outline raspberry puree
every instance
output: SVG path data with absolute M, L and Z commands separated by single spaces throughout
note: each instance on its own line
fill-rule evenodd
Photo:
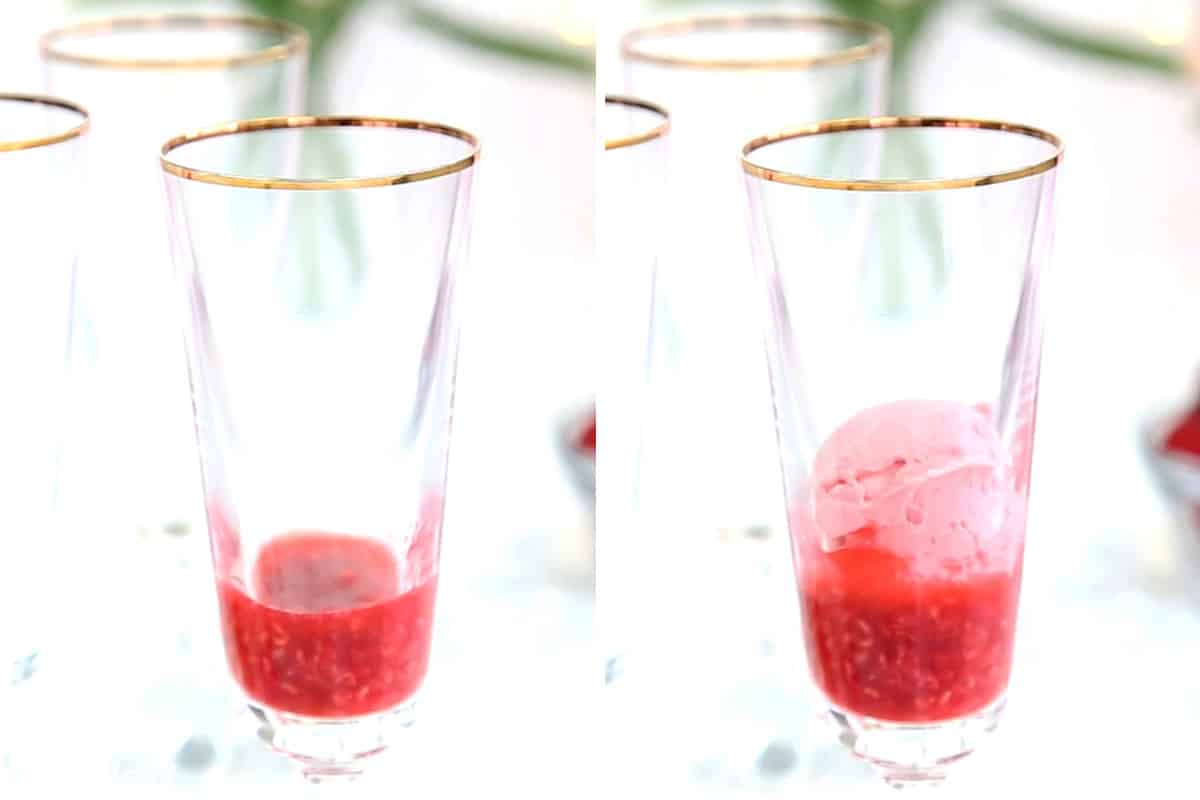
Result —
M 252 595 L 238 581 L 224 576 L 217 580 L 226 650 L 233 675 L 250 698 L 274 710 L 321 718 L 344 718 L 384 711 L 411 697 L 422 684 L 429 659 L 437 576 L 429 569 L 412 588 L 403 588 L 402 571 L 388 545 L 375 539 L 320 532 L 289 532 L 270 541 L 260 550 L 252 574 Z
M 883 720 L 902 722 L 932 722 L 963 716 L 984 708 L 1003 694 L 1009 679 L 1020 579 L 1019 572 L 980 573 L 955 579 L 930 579 L 913 575 L 903 560 L 882 551 L 862 548 L 835 552 L 807 572 L 801 588 L 810 668 L 819 687 L 841 709 Z
M 1002 697 L 1009 679 L 1017 614 L 1025 520 L 1025 487 L 1016 484 L 1015 471 L 986 406 L 909 399 L 864 410 L 835 431 L 817 452 L 808 486 L 793 508 L 791 525 L 809 661 L 815 682 L 833 704 L 846 711 L 886 721 L 913 723 L 939 722 L 977 712 Z

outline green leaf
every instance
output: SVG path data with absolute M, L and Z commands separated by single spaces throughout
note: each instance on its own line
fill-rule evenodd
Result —
M 836 12 L 846 16 L 875 22 L 889 29 L 893 38 L 893 72 L 898 75 L 904 74 L 928 21 L 947 5 L 947 0 L 826 0 L 827 4 Z
M 295 0 L 243 0 L 244 5 L 257 14 L 291 22 L 305 28 L 309 34 L 311 41 L 312 62 L 314 70 L 323 64 L 330 44 L 345 22 L 361 5 L 362 0 L 328 0 L 318 3 Z
M 948 0 L 823 0 L 833 14 L 875 22 L 889 29 L 893 37 L 893 71 L 901 71 L 907 64 L 917 42 L 929 19 L 947 4 Z M 655 5 L 666 8 L 676 8 L 701 5 L 694 0 L 654 0 Z M 760 10 L 763 3 L 747 1 L 747 5 L 753 5 Z M 781 0 L 777 5 L 784 7 L 790 4 Z
M 892 35 L 892 65 L 890 77 L 890 109 L 900 114 L 907 111 L 909 68 L 921 36 L 931 19 L 948 4 L 951 0 L 823 0 L 831 14 L 874 22 L 888 29 Z M 678 8 L 701 5 L 695 0 L 652 0 L 655 5 L 667 8 Z M 762 2 L 752 2 L 756 9 L 763 9 Z M 791 4 L 781 0 L 777 5 L 786 8 Z
M 554 45 L 539 39 L 496 30 L 439 10 L 428 4 L 417 2 L 404 2 L 407 18 L 416 26 L 454 42 L 503 57 L 529 62 L 580 74 L 592 74 L 594 70 L 593 53 L 588 49 Z
M 1185 62 L 1176 54 L 1161 48 L 1144 47 L 1116 37 L 1086 33 L 1002 3 L 993 4 L 990 18 L 997 25 L 1047 45 L 1079 55 L 1169 75 L 1183 75 L 1187 70 Z

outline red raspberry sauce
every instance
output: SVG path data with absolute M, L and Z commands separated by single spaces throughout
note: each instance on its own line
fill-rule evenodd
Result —
M 825 554 L 804 566 L 801 594 L 810 667 L 818 685 L 834 704 L 850 712 L 892 722 L 928 723 L 976 713 L 1000 697 L 1007 685 L 1010 674 L 1021 572 L 983 572 L 939 579 L 913 576 L 902 559 L 884 551 L 856 547 Z
M 1195 457 L 1200 457 L 1200 405 L 1190 410 L 1188 414 L 1178 420 L 1168 433 L 1164 442 L 1164 448 L 1170 453 L 1185 454 Z
M 411 697 L 422 683 L 428 665 L 437 577 L 430 577 L 411 590 L 401 592 L 397 562 L 386 544 L 370 539 L 337 534 L 304 532 L 284 534 L 268 543 L 260 552 L 252 574 L 253 598 L 228 578 L 218 582 L 226 651 L 233 675 L 250 698 L 272 709 L 311 717 L 344 718 L 384 711 Z
M 581 432 L 579 434 L 576 441 L 577 448 L 594 457 L 596 451 L 597 433 L 597 417 L 594 410 L 588 417 Z

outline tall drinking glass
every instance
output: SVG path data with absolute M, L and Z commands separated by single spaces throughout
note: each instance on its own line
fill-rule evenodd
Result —
M 154 753 L 147 765 L 190 759 L 189 748 L 229 724 L 209 665 L 220 658 L 200 632 L 211 628 L 212 605 L 204 602 L 209 570 L 200 524 L 203 514 L 196 469 L 185 359 L 178 332 L 178 308 L 170 302 L 170 249 L 158 156 L 162 143 L 172 136 L 235 119 L 302 113 L 306 83 L 309 38 L 300 28 L 271 20 L 245 17 L 171 14 L 163 16 L 132 16 L 77 23 L 45 33 L 41 41 L 42 65 L 50 91 L 82 102 L 93 115 L 88 222 L 80 261 L 72 360 L 80 430 L 70 465 L 71 508 L 91 535 L 93 573 L 105 589 L 96 593 L 96 614 L 112 619 L 138 618 L 142 624 L 106 631 L 103 643 L 134 655 L 104 677 L 132 706 L 137 722 L 113 731 L 114 738 L 137 737 L 127 745 L 139 754 Z
M 182 15 L 124 17 L 79 23 L 47 32 L 40 45 L 48 90 L 83 103 L 93 115 L 90 228 L 80 266 L 79 361 L 90 381 L 86 411 L 94 414 L 95 458 L 89 502 L 108 523 L 132 537 L 186 532 L 199 517 L 184 363 L 176 337 L 175 308 L 168 303 L 170 254 L 156 157 L 162 142 L 179 133 L 236 119 L 302 113 L 309 42 L 302 29 L 265 18 Z
M 771 467 L 775 457 L 767 375 L 756 333 L 755 295 L 738 159 L 741 145 L 757 134 L 801 122 L 884 113 L 891 46 L 888 30 L 867 22 L 776 11 L 680 18 L 627 31 L 619 43 L 626 91 L 665 106 L 672 114 L 671 146 L 667 158 L 667 198 L 660 216 L 664 230 L 655 338 L 671 343 L 672 396 L 656 385 L 655 402 L 672 404 L 647 433 L 648 448 L 674 476 L 643 497 L 647 514 L 658 520 L 653 535 L 674 540 L 686 566 L 673 572 L 671 598 L 679 612 L 671 628 L 678 652 L 690 652 L 688 678 L 709 698 L 713 718 L 706 724 L 683 724 L 690 732 L 707 731 L 690 746 L 703 769 L 743 783 L 756 773 L 770 782 L 802 762 L 797 753 L 808 751 L 783 700 L 791 681 L 783 654 L 792 643 L 780 636 L 787 586 L 777 569 L 786 552 L 777 483 Z
M 57 553 L 53 510 L 64 416 L 62 405 L 76 253 L 82 207 L 88 115 L 80 106 L 62 100 L 30 95 L 0 94 L 0 237 L 6 269 L 5 290 L 0 293 L 0 371 L 6 383 L 0 397 L 0 481 L 6 531 L 6 554 L 0 561 L 0 599 L 9 611 L 0 627 L 0 685 L 20 683 L 32 674 L 64 593 L 72 584 L 72 561 Z
M 669 559 L 655 559 L 654 546 L 666 543 L 640 535 L 644 526 L 639 504 L 643 437 L 647 408 L 655 279 L 664 193 L 664 160 L 670 119 L 666 109 L 634 98 L 607 96 L 599 130 L 605 148 L 598 172 L 597 218 L 602 271 L 600 275 L 603 345 L 597 352 L 600 360 L 598 410 L 609 420 L 598 455 L 597 515 L 603 536 L 596 549 L 599 636 L 606 666 L 606 680 L 614 680 L 628 651 L 643 646 L 655 638 L 655 623 L 647 621 L 663 577 L 660 569 Z
M 429 662 L 459 326 L 459 281 L 465 265 L 472 179 L 479 146 L 471 134 L 439 124 L 371 117 L 287 117 L 240 122 L 173 139 L 162 148 L 176 264 L 187 296 L 187 340 L 197 438 L 226 653 L 230 670 L 279 751 L 299 761 L 308 779 L 319 781 L 357 776 L 368 757 L 393 745 L 399 729 L 408 726 Z M 334 147 L 347 156 L 342 165 L 322 165 L 307 156 Z
M 1055 178 L 1063 147 L 1054 135 L 1021 125 L 962 119 L 880 117 L 815 124 L 752 140 L 742 151 L 753 238 L 766 302 L 766 340 L 795 571 L 810 671 L 841 741 L 896 786 L 941 781 L 949 765 L 969 754 L 997 724 L 1005 703 L 1017 620 L 1042 337 L 1042 284 L 1050 256 Z M 931 155 L 927 169 L 915 172 L 885 155 L 905 138 Z M 925 205 L 928 226 L 897 231 L 892 228 L 915 203 Z
M 660 216 L 666 232 L 661 277 L 678 346 L 679 372 L 689 382 L 688 403 L 676 409 L 674 425 L 658 427 L 657 436 L 674 439 L 678 453 L 688 453 L 702 439 L 706 457 L 676 459 L 679 496 L 671 503 L 682 526 L 693 530 L 746 529 L 775 521 L 765 517 L 778 502 L 771 474 L 771 434 L 766 374 L 753 332 L 751 257 L 743 219 L 737 152 L 747 140 L 763 131 L 811 121 L 884 112 L 890 52 L 889 32 L 871 23 L 786 12 L 680 18 L 635 29 L 621 37 L 621 55 L 626 91 L 670 109 L 672 117 L 672 139 L 668 162 L 668 199 Z

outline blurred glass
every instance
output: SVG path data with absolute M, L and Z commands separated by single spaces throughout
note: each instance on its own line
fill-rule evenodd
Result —
M 1010 674 L 1022 566 L 1043 329 L 1042 282 L 1050 257 L 1054 220 L 1054 183 L 1063 147 L 1056 136 L 1022 125 L 959 119 L 883 117 L 816 124 L 756 139 L 745 146 L 743 161 L 766 312 L 766 341 L 794 561 L 810 670 L 840 740 L 897 786 L 941 781 L 949 765 L 969 754 L 999 722 Z M 891 277 L 896 250 L 904 252 L 906 272 L 944 276 L 927 291 L 894 295 Z M 931 158 L 926 170 L 916 171 L 885 158 L 891 143 L 916 139 Z M 932 211 L 928 227 L 888 231 L 916 203 Z
M 56 98 L 0 93 L 0 234 L 7 273 L 5 290 L 0 293 L 0 371 L 6 382 L 0 398 L 0 475 L 6 530 L 6 552 L 0 562 L 0 600 L 7 612 L 0 628 L 0 684 L 18 683 L 29 677 L 48 638 L 55 636 L 62 595 L 78 576 L 72 559 L 64 555 L 54 508 L 64 417 L 66 362 L 76 254 L 81 222 L 88 116 L 82 107 Z
M 198 632 L 216 612 L 205 591 L 209 569 L 200 538 L 189 536 L 202 518 L 181 320 L 172 298 L 171 257 L 158 155 L 164 141 L 186 131 L 246 117 L 300 113 L 305 93 L 309 38 L 301 29 L 263 18 L 187 15 L 121 17 L 74 24 L 44 33 L 39 46 L 46 82 L 53 92 L 85 104 L 93 115 L 86 223 L 81 245 L 71 357 L 76 427 L 63 487 L 74 530 L 81 531 L 78 546 L 97 600 L 87 609 L 94 622 L 79 627 L 70 643 L 82 659 L 104 647 L 130 656 L 101 668 L 111 713 L 125 719 L 130 704 L 139 711 L 126 725 L 113 726 L 112 760 L 124 749 L 138 753 L 139 768 L 158 770 L 187 761 L 193 742 L 227 726 L 228 712 L 210 664 L 217 648 Z M 114 619 L 139 619 L 138 625 L 106 625 Z
M 603 446 L 598 448 L 598 519 L 603 538 L 596 549 L 599 634 L 608 681 L 614 678 L 627 651 L 647 646 L 657 635 L 652 615 L 665 562 L 656 550 L 664 538 L 645 535 L 646 522 L 640 516 L 641 462 L 651 355 L 651 335 L 657 256 L 662 232 L 666 145 L 670 119 L 666 109 L 634 98 L 608 96 L 599 125 L 605 151 L 598 168 L 597 221 L 600 254 L 604 342 L 600 349 L 598 410 L 605 422 Z
M 367 758 L 395 744 L 400 729 L 413 723 L 413 706 L 429 661 L 459 328 L 459 285 L 465 262 L 477 141 L 465 132 L 437 124 L 372 117 L 291 117 L 245 122 L 171 140 L 163 149 L 175 258 L 187 294 L 188 344 L 199 451 L 226 652 L 231 671 L 254 711 L 269 728 L 272 747 L 296 759 L 313 782 L 352 777 L 361 772 Z M 323 165 L 311 157 L 334 148 L 347 156 L 343 165 Z M 315 262 L 322 264 L 323 285 L 309 283 Z
M 775 763 L 786 760 L 796 723 L 791 713 L 763 713 L 764 702 L 777 707 L 791 695 L 791 664 L 775 657 L 784 598 L 775 569 L 785 557 L 781 513 L 767 376 L 756 328 L 750 246 L 738 156 L 743 143 L 762 132 L 818 120 L 883 112 L 889 71 L 890 37 L 885 29 L 867 22 L 780 11 L 681 18 L 639 27 L 624 34 L 619 44 L 626 91 L 669 109 L 672 119 L 664 201 L 657 219 L 663 230 L 653 335 L 656 363 L 645 446 L 642 517 L 652 521 L 655 545 L 675 549 L 659 580 L 669 575 L 670 589 L 655 596 L 656 607 L 670 611 L 657 654 L 655 702 L 664 706 L 668 683 L 676 699 L 676 747 L 687 747 L 688 770 L 704 770 L 743 786 L 773 780 Z M 712 701 L 700 707 L 688 700 L 702 694 Z
M 688 398 L 656 432 L 677 455 L 677 496 L 670 500 L 676 519 L 696 529 L 741 528 L 774 522 L 777 497 L 769 470 L 771 438 L 769 404 L 760 346 L 753 336 L 749 248 L 739 182 L 738 153 L 745 141 L 762 132 L 819 120 L 882 113 L 885 102 L 890 46 L 887 30 L 867 22 L 778 12 L 679 19 L 635 29 L 621 38 L 621 55 L 627 92 L 667 107 L 672 113 L 672 142 L 668 160 L 668 198 L 661 217 L 665 232 L 661 281 L 668 299 L 679 373 L 688 384 Z M 696 447 L 701 430 L 706 458 L 678 457 Z
M 301 112 L 305 93 L 308 40 L 302 29 L 271 20 L 228 16 L 170 15 L 124 17 L 76 24 L 45 33 L 40 45 L 48 89 L 86 104 L 94 118 L 88 239 L 80 267 L 78 364 L 88 378 L 88 413 L 92 415 L 95 458 L 87 497 L 95 512 L 127 534 L 177 532 L 198 519 L 186 378 L 176 310 L 168 301 L 170 260 L 157 159 L 160 144 L 179 133 L 232 120 Z

